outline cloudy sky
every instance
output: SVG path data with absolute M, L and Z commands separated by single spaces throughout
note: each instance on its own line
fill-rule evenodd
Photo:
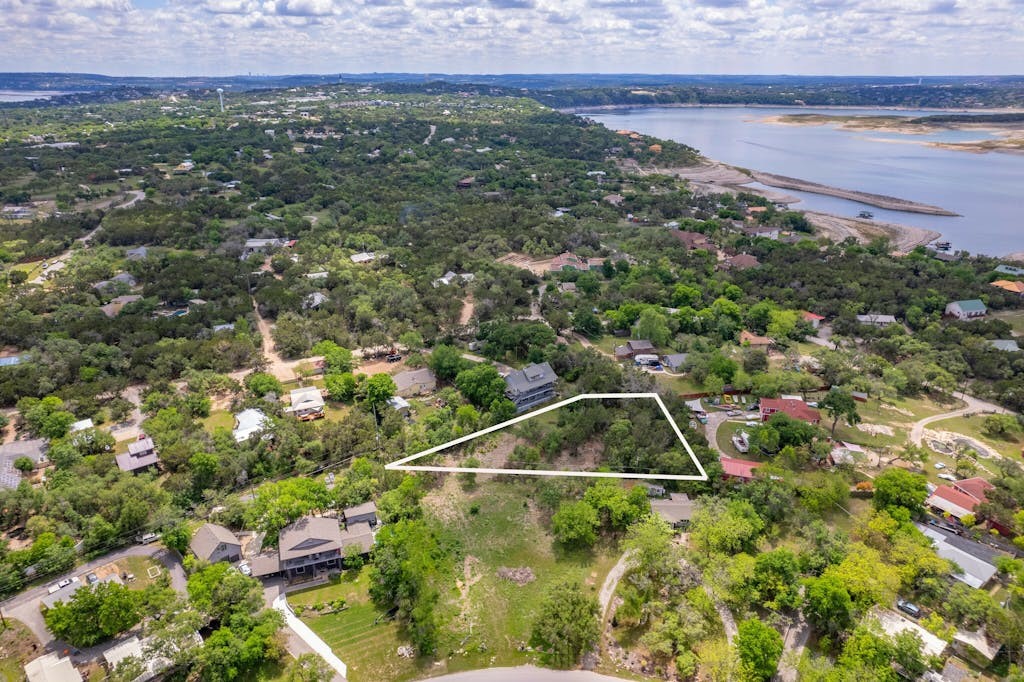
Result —
M 115 75 L 220 75 L 252 72 L 272 74 L 389 71 L 452 73 L 569 72 L 868 74 L 1024 74 L 1024 0 L 0 0 L 0 70 L 94 72 Z

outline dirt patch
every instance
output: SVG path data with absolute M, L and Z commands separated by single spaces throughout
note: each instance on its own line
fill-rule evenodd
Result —
M 530 567 L 520 567 L 514 568 L 500 567 L 496 573 L 498 578 L 509 581 L 518 586 L 523 586 L 537 579 Z
M 511 252 L 496 260 L 497 262 L 522 269 L 528 270 L 537 276 L 541 276 L 549 272 L 553 258 L 541 259 L 536 259 L 525 254 L 515 252 Z
M 456 524 L 461 525 L 464 521 L 464 516 L 458 505 L 458 501 L 462 496 L 456 476 L 445 474 L 443 484 L 438 488 L 430 492 L 421 501 L 429 513 L 446 524 Z
M 880 408 L 884 410 L 888 410 L 896 412 L 904 416 L 911 417 L 911 418 L 915 417 L 914 413 L 904 408 L 901 408 L 883 403 L 880 403 Z
M 496 441 L 488 448 L 473 454 L 480 462 L 480 468 L 506 468 L 509 460 L 514 450 L 517 445 L 527 445 L 527 442 L 507 432 L 498 435 Z
M 881 435 L 892 436 L 894 435 L 894 431 L 892 427 L 887 425 L 869 424 L 862 423 L 857 425 L 857 429 L 871 435 Z
M 8 626 L 0 634 L 0 660 L 9 661 L 16 660 L 20 667 L 42 654 L 38 638 L 20 621 L 7 617 Z
M 459 324 L 462 325 L 468 325 L 475 312 L 475 301 L 471 293 L 469 294 L 463 302 L 463 305 L 461 310 Z
M 377 374 L 392 374 L 407 370 L 405 363 L 406 358 L 403 356 L 402 360 L 398 362 L 387 362 L 386 360 L 364 361 L 359 364 L 356 368 L 356 372 L 365 374 L 369 376 Z
M 595 471 L 601 463 L 603 455 L 603 443 L 599 440 L 593 439 L 581 445 L 575 454 L 564 451 L 557 456 L 552 463 L 551 468 L 557 470 L 590 471 Z

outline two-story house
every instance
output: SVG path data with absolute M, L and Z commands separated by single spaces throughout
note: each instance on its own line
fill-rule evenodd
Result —
M 216 524 L 206 523 L 195 532 L 190 543 L 190 549 L 198 559 L 212 563 L 216 563 L 221 561 L 234 562 L 239 561 L 241 557 L 241 544 L 235 535 L 225 527 Z
M 517 412 L 523 412 L 551 399 L 555 396 L 555 384 L 557 380 L 557 376 L 549 364 L 545 362 L 540 364 L 531 364 L 521 370 L 512 372 L 505 379 L 506 387 L 505 396 L 516 405 Z

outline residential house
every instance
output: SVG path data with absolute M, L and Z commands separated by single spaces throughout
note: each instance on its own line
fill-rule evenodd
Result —
M 739 344 L 753 349 L 762 350 L 767 352 L 774 341 L 767 337 L 756 335 L 746 330 L 742 330 L 739 336 Z
M 990 637 L 983 626 L 978 631 L 957 630 L 952 641 L 953 650 L 962 657 L 982 669 L 988 668 L 993 662 L 1003 648 L 1004 644 Z
M 95 428 L 95 426 L 92 419 L 86 418 L 72 423 L 69 428 L 69 434 L 73 434 L 80 431 Z
M 670 233 L 685 245 L 688 250 L 694 250 L 698 249 L 709 250 L 714 248 L 714 245 L 705 234 L 690 231 L 674 230 Z
M 346 524 L 364 523 L 368 523 L 372 526 L 376 526 L 378 521 L 377 513 L 377 509 L 374 502 L 370 501 L 362 504 L 347 508 L 343 510 L 343 516 Z
M 325 402 L 320 389 L 314 386 L 293 389 L 290 394 L 291 404 L 284 410 L 294 415 L 301 421 L 309 421 L 325 417 Z
M 555 384 L 557 380 L 557 376 L 549 364 L 545 362 L 540 364 L 531 364 L 521 370 L 513 371 L 505 379 L 506 387 L 505 396 L 516 405 L 516 410 L 521 413 L 555 397 Z
M 149 682 L 171 666 L 171 661 L 164 656 L 156 655 L 149 651 L 145 640 L 140 640 L 139 636 L 133 636 L 114 645 L 102 653 L 108 670 L 113 671 L 123 660 L 132 658 L 142 664 L 142 672 L 131 682 Z
M 820 329 L 820 324 L 825 320 L 824 316 L 819 315 L 806 311 L 802 311 L 801 316 L 804 321 L 809 323 L 814 330 Z
M 321 292 L 317 291 L 311 293 L 304 298 L 302 305 L 303 309 L 311 310 L 316 309 L 329 301 L 329 297 Z
M 760 415 L 762 423 L 768 421 L 772 414 L 779 412 L 785 413 L 792 418 L 810 423 L 815 425 L 820 423 L 821 417 L 819 410 L 810 407 L 802 399 L 791 398 L 761 398 L 760 403 Z
M 58 652 L 51 652 L 31 661 L 23 666 L 27 682 L 82 682 L 82 676 L 73 666 L 70 657 L 61 658 Z
M 282 238 L 263 238 L 259 239 L 248 239 L 244 244 L 241 259 L 244 259 L 256 253 L 265 253 L 271 250 L 278 249 L 293 245 L 296 241 Z
M 549 266 L 550 272 L 559 272 L 572 270 L 581 271 L 586 271 L 590 269 L 588 260 L 581 258 L 570 252 L 565 252 L 553 258 Z
M 341 533 L 342 556 L 345 557 L 352 551 L 349 547 L 357 547 L 359 555 L 366 555 L 371 551 L 374 543 L 374 533 L 371 524 L 367 522 L 349 522 L 346 527 Z
M 780 236 L 780 228 L 771 226 L 757 225 L 757 226 L 742 227 L 741 232 L 748 237 L 753 238 L 763 238 L 777 241 Z M 758 209 L 763 207 L 754 207 Z
M 643 339 L 629 340 L 625 345 L 615 347 L 614 352 L 616 360 L 620 360 L 631 359 L 638 355 L 648 355 L 655 354 L 655 346 L 649 340 Z
M 662 362 L 665 367 L 673 371 L 678 372 L 682 370 L 686 363 L 688 358 L 688 353 L 676 353 L 662 356 Z
M 356 264 L 362 264 L 371 262 L 377 259 L 377 255 L 373 252 L 360 252 L 350 256 L 351 261 Z
M 987 492 L 995 487 L 981 477 L 973 477 L 937 487 L 926 500 L 925 504 L 939 514 L 952 516 L 958 520 L 969 514 L 976 516 L 977 507 L 987 501 Z
M 407 371 L 396 374 L 393 378 L 396 388 L 396 395 L 403 397 L 409 397 L 419 395 L 432 393 L 437 388 L 437 379 L 433 372 L 428 368 Z
M 995 272 L 1012 276 L 1020 277 L 1024 277 L 1024 268 L 1007 265 L 1000 265 L 995 268 Z
M 857 315 L 856 318 L 860 324 L 878 327 L 886 327 L 886 326 L 899 323 L 893 315 L 881 314 L 868 314 L 866 315 Z
M 316 272 L 312 272 L 305 275 L 306 278 L 312 280 L 324 280 L 328 279 L 329 275 L 328 271 L 318 271 Z
M 946 650 L 947 642 L 904 616 L 892 610 L 874 606 L 868 611 L 868 617 L 872 618 L 878 622 L 883 632 L 889 637 L 895 637 L 903 632 L 911 632 L 915 634 L 922 644 L 921 651 L 926 657 L 940 657 Z
M 129 443 L 127 453 L 118 454 L 115 458 L 117 465 L 122 471 L 130 473 L 137 473 L 145 471 L 158 465 L 159 461 L 154 442 L 151 438 L 141 434 L 138 440 Z
M 272 424 L 265 413 L 258 409 L 252 408 L 248 408 L 234 415 L 236 421 L 236 425 L 232 432 L 234 439 L 239 443 L 248 441 L 251 436 L 262 432 L 272 426 Z
M 235 535 L 225 527 L 211 523 L 206 523 L 197 530 L 191 539 L 190 546 L 191 551 L 198 559 L 211 563 L 215 563 L 223 561 L 234 562 L 241 560 L 241 543 Z
M 1017 294 L 1024 298 L 1024 282 L 1003 280 L 992 282 L 992 286 L 1000 288 L 1011 293 Z
M 671 526 L 676 529 L 681 529 L 688 525 L 692 517 L 694 509 L 694 502 L 684 493 L 671 493 L 668 499 L 653 499 L 650 503 L 652 513 L 657 514 Z
M 995 562 L 1000 553 L 987 546 L 936 528 L 918 523 L 917 527 L 933 541 L 937 555 L 954 563 L 962 572 L 952 574 L 954 578 L 972 587 L 980 589 L 989 584 L 997 572 Z
M 124 295 L 115 297 L 108 303 L 99 308 L 107 317 L 112 318 L 117 317 L 121 312 L 125 306 L 142 300 L 142 296 L 134 294 L 130 295 Z
M 990 346 L 998 350 L 1006 352 L 1020 352 L 1021 349 L 1015 340 L 1010 339 L 1008 340 L 992 340 L 988 342 Z
M 743 270 L 759 267 L 761 262 L 754 256 L 747 254 L 740 254 L 725 259 L 718 264 L 717 268 L 724 271 Z
M 123 285 L 129 288 L 137 287 L 137 281 L 130 273 L 120 273 L 109 280 L 104 280 L 93 285 L 93 288 L 101 292 L 105 292 L 108 290 L 116 289 L 118 285 Z
M 453 271 L 448 271 L 441 277 L 433 281 L 433 286 L 436 288 L 440 286 L 448 286 L 456 282 L 471 282 L 475 279 L 475 275 L 471 273 L 456 273 Z
M 48 442 L 44 439 L 32 439 L 28 440 L 15 440 L 0 446 L 0 488 L 16 489 L 22 480 L 21 472 L 14 467 L 14 462 L 23 457 L 30 458 L 36 468 L 43 466 L 48 462 L 46 455 L 48 448 Z
M 755 476 L 756 469 L 763 465 L 763 463 L 723 456 L 718 459 L 723 470 L 723 480 L 736 479 L 742 481 L 747 481 L 752 480 Z
M 570 293 L 574 294 L 577 293 L 577 285 L 573 282 L 563 282 L 558 285 L 558 290 L 562 293 Z
M 846 465 L 853 466 L 865 457 L 866 453 L 864 448 L 856 444 L 839 441 L 835 441 L 829 454 L 828 459 L 830 464 L 834 466 Z
M 131 249 L 128 249 L 125 254 L 127 260 L 131 261 L 144 260 L 148 257 L 148 247 L 143 246 Z
M 457 189 L 466 189 L 470 188 L 475 184 L 476 180 L 475 176 L 470 176 L 459 180 L 456 184 Z
M 984 317 L 987 313 L 987 308 L 981 300 L 977 299 L 955 301 L 947 304 L 945 311 L 946 315 L 954 317 L 960 320 L 966 320 Z
M 603 197 L 603 201 L 613 206 L 618 207 L 625 201 L 625 197 L 619 194 L 610 194 Z
M 392 409 L 404 416 L 408 416 L 411 409 L 411 405 L 405 398 L 396 395 L 389 398 L 386 402 Z
M 337 519 L 324 517 L 310 517 L 303 518 L 281 530 L 279 536 L 279 547 L 280 569 L 289 578 L 304 576 L 311 577 L 326 570 L 340 568 L 342 541 L 341 528 Z

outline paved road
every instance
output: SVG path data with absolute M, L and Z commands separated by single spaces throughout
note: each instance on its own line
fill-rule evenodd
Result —
M 797 682 L 797 672 L 796 665 L 802 656 L 811 632 L 811 626 L 801 618 L 788 629 L 784 641 L 784 653 L 779 662 L 778 673 L 778 679 L 782 682 Z
M 621 679 L 591 672 L 578 670 L 568 671 L 543 669 L 532 666 L 521 666 L 513 668 L 494 668 L 463 672 L 439 677 L 431 678 L 432 682 L 621 682 Z
M 1012 414 L 1012 412 L 998 405 L 969 396 L 965 394 L 960 394 L 966 406 L 957 410 L 921 419 L 913 425 L 910 434 L 910 440 L 919 447 L 922 443 L 925 427 L 932 423 L 950 418 L 979 413 L 999 413 Z
M 134 545 L 104 556 L 77 567 L 65 575 L 57 576 L 43 585 L 33 588 L 14 596 L 6 603 L 2 605 L 4 615 L 16 618 L 24 622 L 40 641 L 44 648 L 58 645 L 61 650 L 68 647 L 56 642 L 45 626 L 39 607 L 39 600 L 48 593 L 48 587 L 58 580 L 75 576 L 80 577 L 105 565 L 132 556 L 148 556 L 164 565 L 171 578 L 171 586 L 180 593 L 186 592 L 187 581 L 185 573 L 177 554 L 158 544 Z

